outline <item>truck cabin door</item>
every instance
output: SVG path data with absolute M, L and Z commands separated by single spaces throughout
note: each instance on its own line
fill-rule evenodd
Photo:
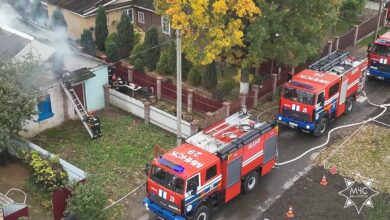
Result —
M 240 156 L 228 162 L 227 173 L 226 189 L 225 194 L 225 202 L 229 201 L 239 194 L 240 194 L 241 190 L 241 175 L 242 161 L 242 157 Z
M 196 174 L 196 175 L 192 177 L 187 181 L 186 194 L 185 196 L 186 198 L 197 194 L 198 189 L 200 185 L 200 178 L 199 174 Z
M 317 96 L 317 101 L 316 108 L 324 107 L 325 99 L 325 91 L 320 92 Z

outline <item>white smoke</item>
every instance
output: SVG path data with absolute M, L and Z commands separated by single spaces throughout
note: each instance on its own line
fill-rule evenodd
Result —
M 52 30 L 48 28 L 47 10 L 40 11 L 45 14 L 37 15 L 34 20 L 28 15 L 31 14 L 31 7 L 35 2 L 26 2 L 29 4 L 25 6 L 26 12 L 22 17 L 19 11 L 14 10 L 16 6 L 13 7 L 7 3 L 3 0 L 0 0 L 0 25 L 10 27 L 20 32 L 25 33 L 32 36 L 37 40 L 51 47 L 55 48 L 56 52 L 52 64 L 52 68 L 58 75 L 64 68 L 64 64 L 63 58 L 68 57 L 74 55 L 70 46 L 68 42 L 68 36 L 66 28 L 58 27 Z M 41 53 L 45 53 L 45 51 L 38 51 Z M 42 28 L 42 24 L 44 25 Z

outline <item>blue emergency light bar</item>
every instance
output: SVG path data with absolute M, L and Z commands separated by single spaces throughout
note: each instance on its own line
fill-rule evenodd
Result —
M 180 165 L 178 165 L 172 162 L 161 157 L 160 157 L 158 161 L 159 161 L 159 163 L 170 168 L 176 172 L 178 173 L 182 173 L 184 171 L 184 167 L 183 167 Z

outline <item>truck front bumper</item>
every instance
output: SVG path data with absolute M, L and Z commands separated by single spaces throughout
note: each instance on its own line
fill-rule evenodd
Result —
M 296 128 L 296 127 L 310 132 L 314 131 L 316 127 L 315 123 L 307 122 L 302 121 L 298 120 L 283 116 L 284 115 L 278 114 L 276 117 L 279 122 L 283 124 L 287 125 L 291 127 Z
M 147 209 L 151 211 L 159 217 L 165 220 L 185 220 L 186 218 L 177 214 L 174 213 L 164 208 L 158 204 L 146 197 L 145 199 L 144 197 L 143 203 L 146 208 Z
M 377 69 L 371 68 L 369 68 L 368 71 L 367 75 L 370 76 L 375 77 L 381 79 L 390 79 L 390 73 L 384 72 Z

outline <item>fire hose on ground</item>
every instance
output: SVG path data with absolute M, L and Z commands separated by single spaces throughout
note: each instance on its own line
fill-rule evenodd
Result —
M 360 130 L 363 126 L 369 122 L 373 121 L 388 127 L 390 127 L 390 125 L 383 122 L 377 120 L 377 118 L 381 117 L 387 110 L 388 107 L 390 107 L 390 103 L 386 104 L 379 105 L 371 102 L 364 91 L 363 92 L 364 96 L 366 97 L 369 104 L 375 107 L 384 108 L 382 109 L 384 110 L 374 117 L 361 122 L 354 123 L 340 126 L 334 128 L 329 131 L 328 133 L 326 142 L 322 144 L 312 148 L 306 151 L 300 155 L 292 159 L 280 163 L 276 163 L 276 166 L 280 166 L 288 164 L 296 161 L 300 159 L 307 154 L 313 151 L 323 147 L 327 145 L 329 143 L 331 135 L 334 131 L 345 128 L 361 125 L 350 137 L 350 138 Z M 124 199 L 132 194 L 144 185 L 147 183 L 145 182 L 135 188 L 130 192 L 116 201 L 111 204 L 103 209 L 102 209 L 100 213 L 103 212 L 108 209 L 120 202 Z M 271 110 L 278 108 L 278 106 L 277 106 L 265 110 L 258 114 L 257 119 L 258 120 L 259 120 L 259 116 Z M 348 138 L 342 143 L 344 143 L 350 139 Z

